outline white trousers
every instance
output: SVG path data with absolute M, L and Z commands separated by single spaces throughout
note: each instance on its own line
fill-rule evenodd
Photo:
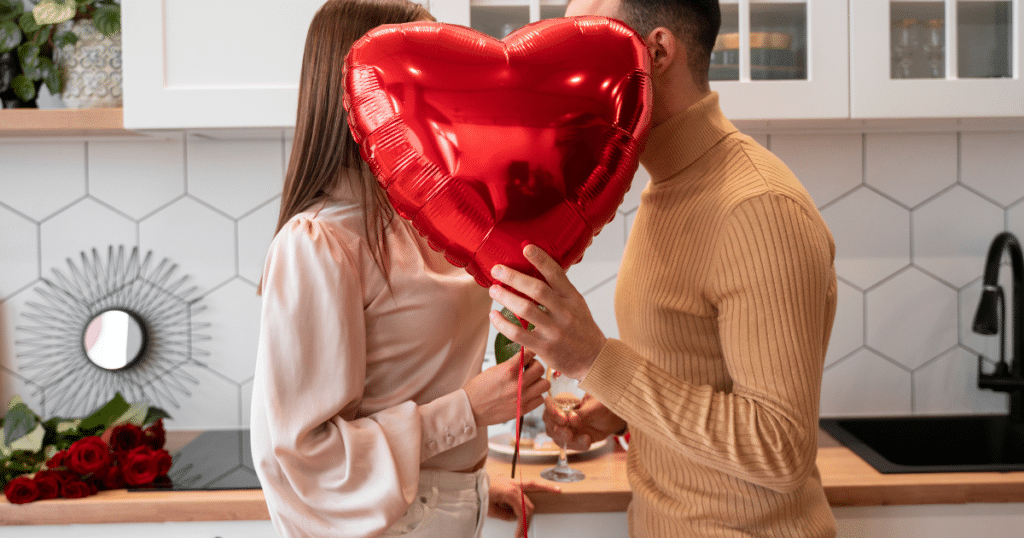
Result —
M 417 495 L 403 516 L 385 532 L 383 536 L 402 536 L 412 538 L 442 537 L 463 538 L 480 538 L 488 507 L 489 480 L 485 469 L 470 473 L 461 473 L 433 470 L 421 470 Z

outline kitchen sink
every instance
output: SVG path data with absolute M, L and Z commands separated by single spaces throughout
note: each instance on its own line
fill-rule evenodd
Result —
M 833 418 L 820 419 L 821 428 L 864 460 L 881 473 L 968 472 L 993 472 L 1024 471 L 1024 425 L 1010 423 L 1006 415 L 956 415 L 950 416 L 912 416 Z

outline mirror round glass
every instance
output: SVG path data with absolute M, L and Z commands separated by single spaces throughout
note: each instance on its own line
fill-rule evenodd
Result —
M 118 370 L 130 366 L 141 357 L 145 346 L 146 337 L 145 330 L 140 320 L 129 312 L 121 310 L 109 310 L 96 315 L 87 326 L 83 338 L 83 344 L 87 356 L 96 366 L 108 370 Z

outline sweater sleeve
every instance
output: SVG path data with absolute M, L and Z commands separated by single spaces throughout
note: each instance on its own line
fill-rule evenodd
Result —
M 421 406 L 409 400 L 365 417 L 358 416 L 363 394 L 366 369 L 366 331 L 362 277 L 356 247 L 318 221 L 300 218 L 289 222 L 272 243 L 264 271 L 262 316 L 252 406 L 251 429 L 253 458 L 275 527 L 283 537 L 374 536 L 386 529 L 405 512 L 416 492 L 421 461 L 476 436 L 475 423 L 466 393 L 460 389 Z M 460 424 L 456 440 L 445 430 L 453 424 Z
M 718 238 L 706 295 L 715 308 L 721 350 L 732 384 L 731 390 L 719 390 L 686 382 L 657 367 L 621 341 L 610 339 L 581 385 L 636 429 L 704 465 L 777 491 L 788 491 L 799 486 L 815 466 L 818 408 L 824 356 L 835 311 L 829 296 L 835 293 L 832 242 L 825 225 L 787 197 L 766 194 L 743 202 L 731 213 Z

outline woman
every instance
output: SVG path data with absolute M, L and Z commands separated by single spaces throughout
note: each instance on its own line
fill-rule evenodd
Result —
M 404 0 L 329 0 L 314 17 L 307 36 L 300 83 L 297 125 L 281 203 L 278 231 L 268 253 L 261 287 L 263 310 L 251 414 L 252 454 L 275 527 L 284 537 L 478 536 L 487 511 L 488 481 L 483 466 L 487 453 L 486 426 L 515 418 L 516 364 L 513 360 L 480 373 L 488 332 L 489 295 L 465 270 L 452 266 L 394 211 L 363 160 L 348 129 L 342 103 L 344 57 L 354 41 L 379 24 L 434 20 L 422 7 Z M 542 367 L 532 356 L 524 375 L 524 412 L 539 406 L 548 387 Z M 518 517 L 520 494 L 506 479 L 496 491 L 504 507 L 492 506 L 494 516 Z M 532 484 L 534 489 L 556 489 Z

